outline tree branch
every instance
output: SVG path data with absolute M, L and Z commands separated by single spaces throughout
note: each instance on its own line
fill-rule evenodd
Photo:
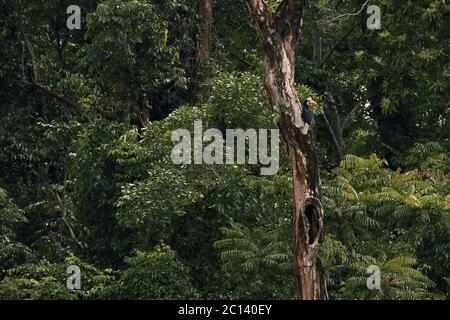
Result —
M 77 112 L 81 113 L 82 109 L 78 103 L 67 97 L 61 92 L 53 90 L 44 85 L 39 83 L 38 79 L 35 55 L 33 47 L 29 40 L 28 36 L 23 30 L 23 29 L 20 25 L 19 27 L 23 37 L 23 43 L 31 61 L 31 75 L 29 81 L 25 79 L 22 80 L 21 83 L 38 89 L 61 101 L 62 102 L 71 107 Z
M 292 37 L 292 41 L 296 42 L 298 37 L 300 21 L 302 17 L 303 9 L 305 5 L 305 0 L 283 0 L 278 7 L 276 11 L 276 20 L 277 30 L 282 37 Z
M 346 128 L 346 127 L 351 119 L 354 115 L 364 104 L 362 103 L 357 103 L 353 108 L 346 116 L 342 121 L 342 128 Z
M 37 69 L 36 65 L 35 58 L 34 50 L 25 32 L 22 31 L 23 38 L 25 47 L 30 57 L 31 62 L 32 66 L 32 81 L 37 81 Z
M 265 0 L 246 0 L 256 20 L 259 32 L 262 39 L 263 45 L 264 47 L 268 48 L 273 45 L 273 40 L 271 35 L 270 28 L 272 21 L 272 15 L 269 6 Z
M 322 115 L 331 135 L 336 148 L 338 153 L 338 158 L 341 159 L 342 157 L 342 152 L 341 147 L 339 143 L 335 133 L 334 130 L 325 114 L 322 114 Z
M 305 4 L 305 0 L 283 0 L 277 8 L 273 18 L 268 2 L 264 0 L 246 0 L 256 20 L 265 51 L 275 53 L 281 49 L 276 47 L 282 45 L 288 55 L 289 61 L 293 65 L 295 61 L 295 46 L 297 42 L 299 34 L 300 24 Z M 275 30 L 276 36 L 272 35 Z
M 347 33 L 333 46 L 321 63 L 320 66 L 323 66 L 331 56 L 338 47 L 346 38 L 350 36 L 353 31 L 355 30 L 356 26 L 355 24 L 351 29 L 349 29 Z
M 234 57 L 240 62 L 248 66 L 249 67 L 254 68 L 255 70 L 256 66 L 256 65 L 250 62 L 239 56 L 239 55 L 232 52 L 229 54 Z
M 330 20 L 321 20 L 318 22 L 324 22 L 331 23 L 337 20 L 342 19 L 346 20 L 347 19 L 353 16 L 356 16 L 360 14 L 368 4 L 369 0 L 366 0 L 364 4 L 362 6 L 357 12 L 353 13 L 349 13 L 341 14 L 337 16 Z
M 72 227 L 66 218 L 67 214 L 66 206 L 58 194 L 59 193 L 55 193 L 62 216 L 61 217 L 62 220 L 68 228 L 71 238 L 82 248 L 84 248 L 81 242 L 78 241 L 76 237 Z
M 306 0 L 283 0 L 276 10 L 276 19 L 275 23 L 277 32 L 279 34 L 289 56 L 289 59 L 292 64 L 294 63 L 295 55 L 295 47 L 298 40 L 299 33 L 300 29 L 300 22 L 302 18 L 303 10 Z
M 22 80 L 20 83 L 36 88 L 44 92 L 60 101 L 74 109 L 74 110 L 79 113 L 83 112 L 81 107 L 78 103 L 67 97 L 62 93 L 58 91 L 55 91 L 51 89 L 46 86 L 35 81 L 31 81 Z

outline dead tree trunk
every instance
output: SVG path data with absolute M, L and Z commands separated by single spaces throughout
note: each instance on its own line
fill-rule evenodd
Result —
M 273 15 L 265 0 L 247 0 L 256 21 L 262 41 L 265 59 L 265 86 L 271 107 L 281 115 L 280 126 L 282 141 L 287 151 L 293 176 L 294 206 L 294 265 L 296 274 L 298 297 L 305 300 L 327 299 L 327 292 L 323 274 L 317 253 L 322 236 L 323 222 L 323 208 L 320 198 L 320 186 L 319 169 L 312 134 L 308 124 L 304 122 L 301 116 L 302 108 L 294 86 L 295 48 L 299 32 L 299 26 L 305 2 L 301 0 L 283 0 Z

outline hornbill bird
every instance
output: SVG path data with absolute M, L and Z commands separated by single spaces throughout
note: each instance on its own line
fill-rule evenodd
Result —
M 309 125 L 311 126 L 314 122 L 314 109 L 312 108 L 313 104 L 315 106 L 317 106 L 317 103 L 310 97 L 305 100 L 304 101 L 302 105 L 303 107 L 302 117 L 305 122 Z

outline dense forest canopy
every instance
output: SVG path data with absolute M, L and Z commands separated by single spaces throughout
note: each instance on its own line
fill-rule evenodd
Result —
M 445 0 L 316 0 L 79 0 L 75 1 L 0 0 L 0 299 L 284 299 L 309 298 L 350 299 L 449 299 L 450 291 L 450 3 Z M 173 131 L 180 129 L 194 130 L 194 121 L 225 135 L 227 129 L 281 130 L 279 169 L 276 175 L 261 175 L 262 164 L 176 164 L 172 161 Z M 296 110 L 308 98 L 315 102 L 314 121 L 309 126 Z M 82 287 L 76 290 L 67 286 L 67 267 L 79 266 Z M 369 28 L 367 8 L 373 4 L 381 9 L 381 28 Z M 80 28 L 67 28 L 72 12 L 66 9 L 73 4 L 80 8 Z M 369 267 L 379 268 L 380 287 L 370 289 L 367 285 Z M 302 187 L 317 189 L 311 219 Z M 323 279 L 317 295 L 308 296 L 305 278 Z M 302 253 L 312 257 L 316 274 L 305 274 Z M 301 234 L 299 224 L 306 223 L 309 233 Z M 307 240 L 311 246 L 302 247 L 299 241 Z M 317 230 L 313 231 L 313 218 L 317 218 Z

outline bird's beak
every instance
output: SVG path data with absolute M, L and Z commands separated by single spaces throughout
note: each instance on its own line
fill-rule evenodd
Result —
M 317 103 L 311 98 L 309 98 L 308 101 L 310 104 L 317 105 Z

